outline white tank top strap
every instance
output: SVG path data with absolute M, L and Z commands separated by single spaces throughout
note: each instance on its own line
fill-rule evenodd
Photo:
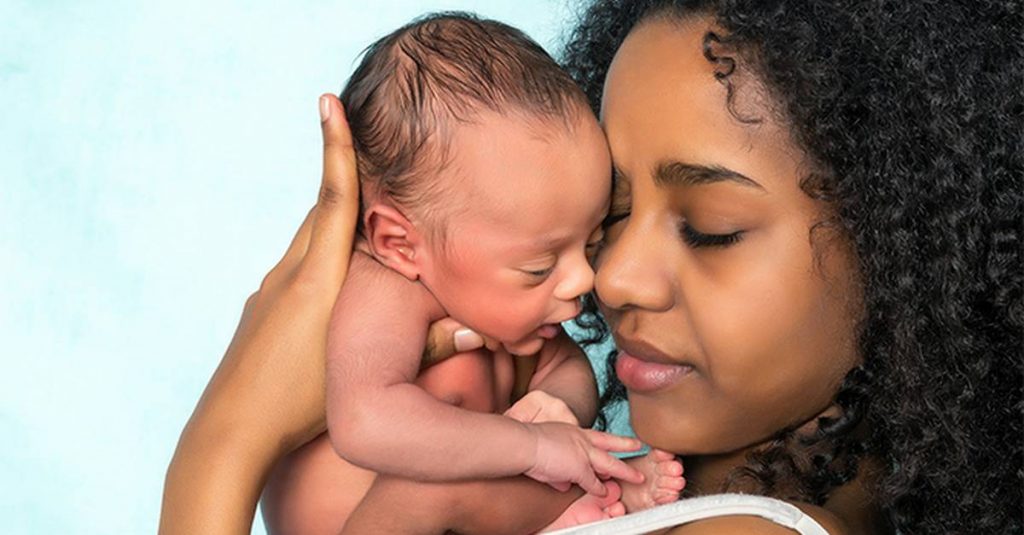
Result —
M 740 494 L 719 494 L 687 499 L 613 519 L 556 531 L 549 535 L 639 535 L 700 520 L 717 517 L 738 515 L 761 517 L 791 529 L 802 535 L 829 535 L 827 531 L 816 521 L 791 504 L 780 500 L 759 496 Z

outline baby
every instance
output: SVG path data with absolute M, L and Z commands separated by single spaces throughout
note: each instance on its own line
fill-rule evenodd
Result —
M 626 464 L 608 452 L 637 450 L 639 442 L 579 427 L 593 423 L 597 408 L 596 382 L 586 357 L 559 325 L 580 313 L 580 297 L 592 289 L 593 275 L 587 253 L 601 238 L 601 223 L 609 203 L 611 162 L 604 136 L 581 91 L 541 48 L 522 33 L 503 24 L 466 15 L 446 14 L 421 19 L 372 44 L 341 95 L 353 133 L 361 184 L 360 238 L 332 318 L 328 338 L 327 421 L 332 448 L 346 461 L 369 471 L 423 481 L 447 481 L 525 475 L 563 490 L 576 483 L 593 497 L 577 501 L 577 506 L 613 511 L 604 479 L 622 481 L 623 503 L 630 509 L 676 499 L 682 486 L 681 468 L 671 455 L 656 453 Z M 468 376 L 443 373 L 445 362 L 419 375 L 428 325 L 447 315 L 502 345 L 500 349 L 463 355 Z

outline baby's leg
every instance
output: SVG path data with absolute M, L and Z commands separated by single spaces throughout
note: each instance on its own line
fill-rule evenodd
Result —
M 271 473 L 263 493 L 261 504 L 264 520 L 271 535 L 339 533 L 346 520 L 366 494 L 376 478 L 376 474 L 348 463 L 334 452 L 326 432 L 281 460 Z M 424 371 L 416 383 L 440 400 L 472 410 L 493 412 L 494 396 L 493 359 L 489 353 L 478 351 L 457 355 Z
M 335 534 L 339 533 L 346 519 L 359 503 L 376 477 L 375 473 L 355 466 L 336 456 L 326 432 L 281 460 L 272 472 L 264 489 L 261 504 L 262 514 L 268 533 L 273 535 L 300 534 Z
M 685 484 L 683 476 L 683 467 L 673 454 L 653 448 L 648 454 L 630 459 L 626 462 L 644 474 L 645 478 L 643 482 L 639 484 L 620 482 L 622 489 L 622 501 L 627 512 L 631 513 L 676 501 Z

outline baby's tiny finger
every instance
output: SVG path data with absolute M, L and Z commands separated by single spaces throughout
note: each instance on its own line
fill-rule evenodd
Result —
M 566 492 L 571 488 L 572 484 L 568 482 L 549 482 L 548 485 L 560 492 Z
M 597 472 L 603 476 L 614 478 L 636 484 L 642 483 L 645 479 L 644 474 L 620 460 L 606 453 L 602 453 L 597 458 L 592 460 L 592 464 Z
M 600 497 L 606 496 L 608 491 L 604 484 L 603 484 L 593 472 L 588 471 L 578 483 L 581 488 L 589 494 Z
M 642 447 L 642 443 L 638 440 L 634 438 L 620 436 L 592 430 L 585 430 L 586 434 L 592 445 L 603 450 L 608 451 L 622 452 L 635 451 Z

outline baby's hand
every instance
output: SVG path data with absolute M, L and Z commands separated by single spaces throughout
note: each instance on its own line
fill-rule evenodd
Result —
M 677 501 L 686 481 L 683 477 L 683 466 L 673 454 L 657 449 L 652 449 L 647 455 L 632 458 L 626 461 L 630 466 L 638 470 L 644 475 L 645 479 L 641 484 L 635 484 L 628 482 L 622 481 L 622 502 L 625 506 L 627 512 L 630 513 Z
M 559 422 L 565 423 L 575 426 L 579 426 L 578 420 L 573 412 L 563 400 L 539 390 L 534 390 L 529 392 L 521 398 L 511 407 L 503 414 L 524 423 Z
M 634 451 L 641 447 L 641 443 L 635 439 L 613 435 L 558 422 L 525 424 L 536 434 L 536 450 L 533 467 L 523 474 L 536 480 L 547 484 L 560 491 L 568 490 L 572 484 L 578 484 L 585 492 L 604 497 L 607 491 L 600 479 L 616 478 L 621 481 L 639 484 L 645 480 L 643 474 L 608 453 Z

